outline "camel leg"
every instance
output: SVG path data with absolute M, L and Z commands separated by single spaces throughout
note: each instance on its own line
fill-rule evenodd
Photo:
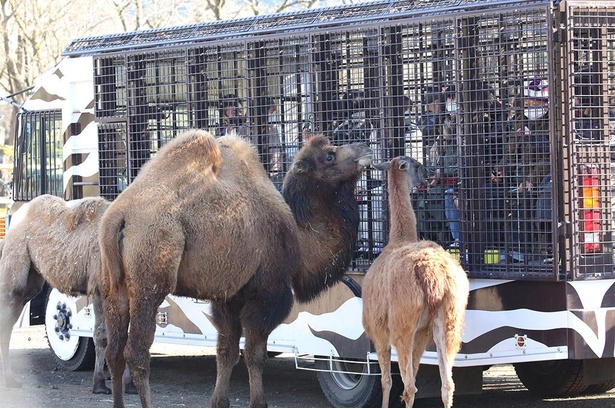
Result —
M 267 354 L 267 340 L 270 333 L 286 318 L 293 304 L 293 297 L 290 282 L 284 283 L 281 279 L 274 282 L 268 282 L 265 287 L 256 279 L 252 279 L 244 288 L 244 292 L 250 296 L 243 296 L 246 300 L 240 314 L 242 327 L 245 333 L 246 342 L 244 356 L 248 370 L 250 387 L 250 407 L 267 407 L 262 380 L 263 372 Z M 277 276 L 282 277 L 286 275 L 284 271 Z
M 441 308 L 433 324 L 433 338 L 436 345 L 440 376 L 442 385 L 441 390 L 441 396 L 444 407 L 448 408 L 452 407 L 454 391 L 455 387 L 452 375 L 452 370 L 455 351 L 452 353 L 448 350 L 447 341 L 447 333 L 445 329 L 444 317 L 444 313 Z
M 0 307 L 0 345 L 3 367 L 3 373 L 5 381 L 5 386 L 11 388 L 21 388 L 21 384 L 15 380 L 10 364 L 9 353 L 9 348 L 13 326 L 17 320 L 26 302 L 22 302 L 15 300 L 15 302 L 11 302 L 9 306 Z
M 93 376 L 93 387 L 92 392 L 95 394 L 111 394 L 111 389 L 106 386 L 104 371 L 106 341 L 106 333 L 105 322 L 102 304 L 102 299 L 99 294 L 93 295 L 93 303 L 95 318 L 95 322 L 94 341 L 96 358 L 95 359 L 95 366 Z
M 105 354 L 111 377 L 112 384 L 113 402 L 113 407 L 124 407 L 122 374 L 126 366 L 126 362 L 123 354 L 127 341 L 129 321 L 129 313 L 128 298 L 126 292 L 119 294 L 115 294 L 105 297 L 104 304 L 107 332 L 107 346 Z
M 150 361 L 151 357 L 149 351 L 154 340 L 156 325 L 156 316 L 159 306 L 169 292 L 159 293 L 140 288 L 138 293 L 132 295 L 134 302 L 131 303 L 130 322 L 131 327 L 128 336 L 126 347 L 124 350 L 124 357 L 128 365 L 133 381 L 138 392 L 143 407 L 153 407 L 149 382 L 150 370 Z
M 218 337 L 216 351 L 217 374 L 215 387 L 212 395 L 211 402 L 211 407 L 229 407 L 230 405 L 228 394 L 230 379 L 233 367 L 239 362 L 239 342 L 242 330 L 239 315 L 241 307 L 240 303 L 222 303 L 212 302 L 212 307 L 213 319 L 218 333 Z
M 392 386 L 391 367 L 391 349 L 388 338 L 378 340 L 378 342 L 374 341 L 376 352 L 377 352 L 379 365 L 381 372 L 382 400 L 382 408 L 388 408 L 390 399 L 390 391 Z
M 129 370 L 128 366 L 126 366 L 122 377 L 123 378 L 124 392 L 127 394 L 138 394 L 138 392 L 130 374 L 130 370 Z
M 264 390 L 262 380 L 262 376 L 267 354 L 267 341 L 269 333 L 265 333 L 253 331 L 246 331 L 246 339 L 244 357 L 248 370 L 250 389 L 250 407 L 268 407 L 264 395 Z
M 26 269 L 20 269 L 23 271 L 3 271 L 3 275 L 2 279 L 7 281 L 2 283 L 0 290 L 0 294 L 7 294 L 0 303 L 0 352 L 2 357 L 3 369 L 3 373 L 6 387 L 15 388 L 20 388 L 21 384 L 15 380 L 10 364 L 9 349 L 13 327 L 17 320 L 26 303 L 35 297 L 42 289 L 44 284 L 44 280 L 35 270 L 29 270 L 29 263 L 20 263 L 16 260 L 14 266 L 26 264 Z

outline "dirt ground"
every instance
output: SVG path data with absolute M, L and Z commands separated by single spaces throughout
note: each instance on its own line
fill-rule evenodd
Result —
M 95 395 L 90 392 L 92 371 L 66 372 L 57 368 L 53 357 L 48 348 L 43 326 L 15 330 L 11 344 L 12 367 L 16 377 L 24 386 L 20 389 L 0 388 L 0 407 L 112 407 L 111 395 Z M 215 356 L 212 348 L 182 347 L 165 344 L 155 344 L 152 349 L 152 367 L 151 385 L 154 404 L 158 407 L 208 407 L 215 380 Z M 511 365 L 491 367 L 484 374 L 483 395 L 461 396 L 455 398 L 454 407 L 499 407 L 610 408 L 615 407 L 615 389 L 605 394 L 577 398 L 540 400 L 531 395 L 517 379 Z M 264 384 L 269 407 L 308 407 L 312 408 L 331 407 L 322 392 L 314 372 L 296 370 L 292 356 L 284 355 L 267 361 L 264 376 Z M 230 395 L 231 407 L 247 407 L 250 401 L 246 367 L 240 362 L 235 369 L 231 380 Z M 415 401 L 415 407 L 442 407 L 439 399 L 424 399 Z M 140 407 L 138 396 L 128 395 L 125 400 L 126 407 Z

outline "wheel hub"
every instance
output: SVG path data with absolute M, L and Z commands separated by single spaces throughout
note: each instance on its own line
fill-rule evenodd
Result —
M 66 303 L 58 302 L 56 306 L 56 314 L 54 314 L 53 318 L 55 321 L 55 332 L 58 336 L 60 340 L 64 340 L 68 341 L 70 338 L 70 330 L 72 329 L 72 325 L 70 322 L 70 318 L 72 315 L 71 309 L 67 307 Z

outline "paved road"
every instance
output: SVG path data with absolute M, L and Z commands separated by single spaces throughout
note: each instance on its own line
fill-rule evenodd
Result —
M 92 372 L 67 372 L 58 370 L 49 349 L 41 326 L 15 331 L 11 345 L 12 366 L 17 378 L 24 384 L 20 390 L 0 388 L 0 407 L 112 407 L 112 401 L 110 395 L 94 395 L 90 393 Z M 163 407 L 208 407 L 215 380 L 215 357 L 211 348 L 181 347 L 158 344 L 152 348 L 152 393 L 155 405 Z M 497 407 L 578 408 L 615 407 L 615 389 L 605 394 L 565 399 L 539 399 L 532 396 L 518 380 L 511 365 L 491 367 L 484 374 L 483 394 L 479 395 L 455 397 L 454 407 L 493 408 Z M 268 360 L 265 370 L 264 381 L 269 407 L 331 407 L 321 391 L 314 372 L 295 370 L 292 356 L 284 356 Z M 231 407 L 247 407 L 249 394 L 246 369 L 241 362 L 234 371 L 231 386 Z M 439 399 L 424 399 L 415 401 L 415 407 L 442 407 Z M 141 404 L 136 396 L 128 396 L 125 403 L 129 407 L 137 407 Z

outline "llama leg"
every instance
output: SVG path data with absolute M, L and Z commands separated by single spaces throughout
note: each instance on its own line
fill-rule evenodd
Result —
M 126 292 L 105 297 L 103 304 L 105 312 L 107 341 L 107 346 L 105 354 L 110 373 L 111 373 L 113 400 L 113 407 L 124 407 L 122 373 L 126 365 L 123 353 L 126 345 L 128 333 L 129 317 L 128 297 Z
M 420 361 L 426 349 L 428 343 L 431 338 L 431 331 L 428 329 L 422 329 L 415 333 L 414 341 L 413 358 L 413 372 L 415 380 L 420 366 Z
M 415 384 L 413 353 L 414 342 L 413 338 L 414 328 L 411 332 L 406 332 L 405 330 L 404 334 L 409 334 L 408 339 L 398 339 L 395 345 L 399 361 L 399 366 L 404 388 L 402 395 L 402 399 L 404 402 L 406 407 L 412 407 L 417 390 Z
M 390 392 L 392 386 L 391 367 L 391 349 L 388 338 L 382 339 L 374 342 L 378 358 L 379 365 L 381 372 L 382 400 L 382 408 L 386 408 L 389 406 Z
M 96 294 L 93 298 L 93 303 L 95 318 L 95 327 L 94 336 L 95 352 L 96 356 L 95 361 L 95 366 L 93 376 L 93 387 L 92 392 L 95 394 L 111 394 L 111 389 L 106 386 L 104 371 L 106 341 L 106 333 L 105 322 L 102 304 L 102 300 L 99 294 Z
M 216 364 L 217 362 L 217 374 L 215 387 L 212 395 L 211 402 L 211 407 L 229 407 L 230 403 L 228 393 L 231 373 L 233 368 L 239 360 L 239 342 L 242 330 L 239 317 L 241 305 L 236 302 L 220 303 L 212 302 L 212 308 L 213 318 L 218 334 Z
M 441 394 L 443 405 L 448 408 L 453 406 L 453 396 L 455 388 L 452 373 L 454 358 L 459 349 L 460 341 L 455 341 L 450 339 L 451 337 L 460 339 L 461 334 L 457 335 L 459 331 L 454 326 L 446 325 L 445 320 L 445 313 L 444 308 L 440 308 L 433 326 L 433 337 L 436 345 L 438 358 L 440 376 L 442 385 Z M 450 317 L 447 319 L 456 319 L 456 317 Z M 448 326 L 449 331 L 445 331 Z

